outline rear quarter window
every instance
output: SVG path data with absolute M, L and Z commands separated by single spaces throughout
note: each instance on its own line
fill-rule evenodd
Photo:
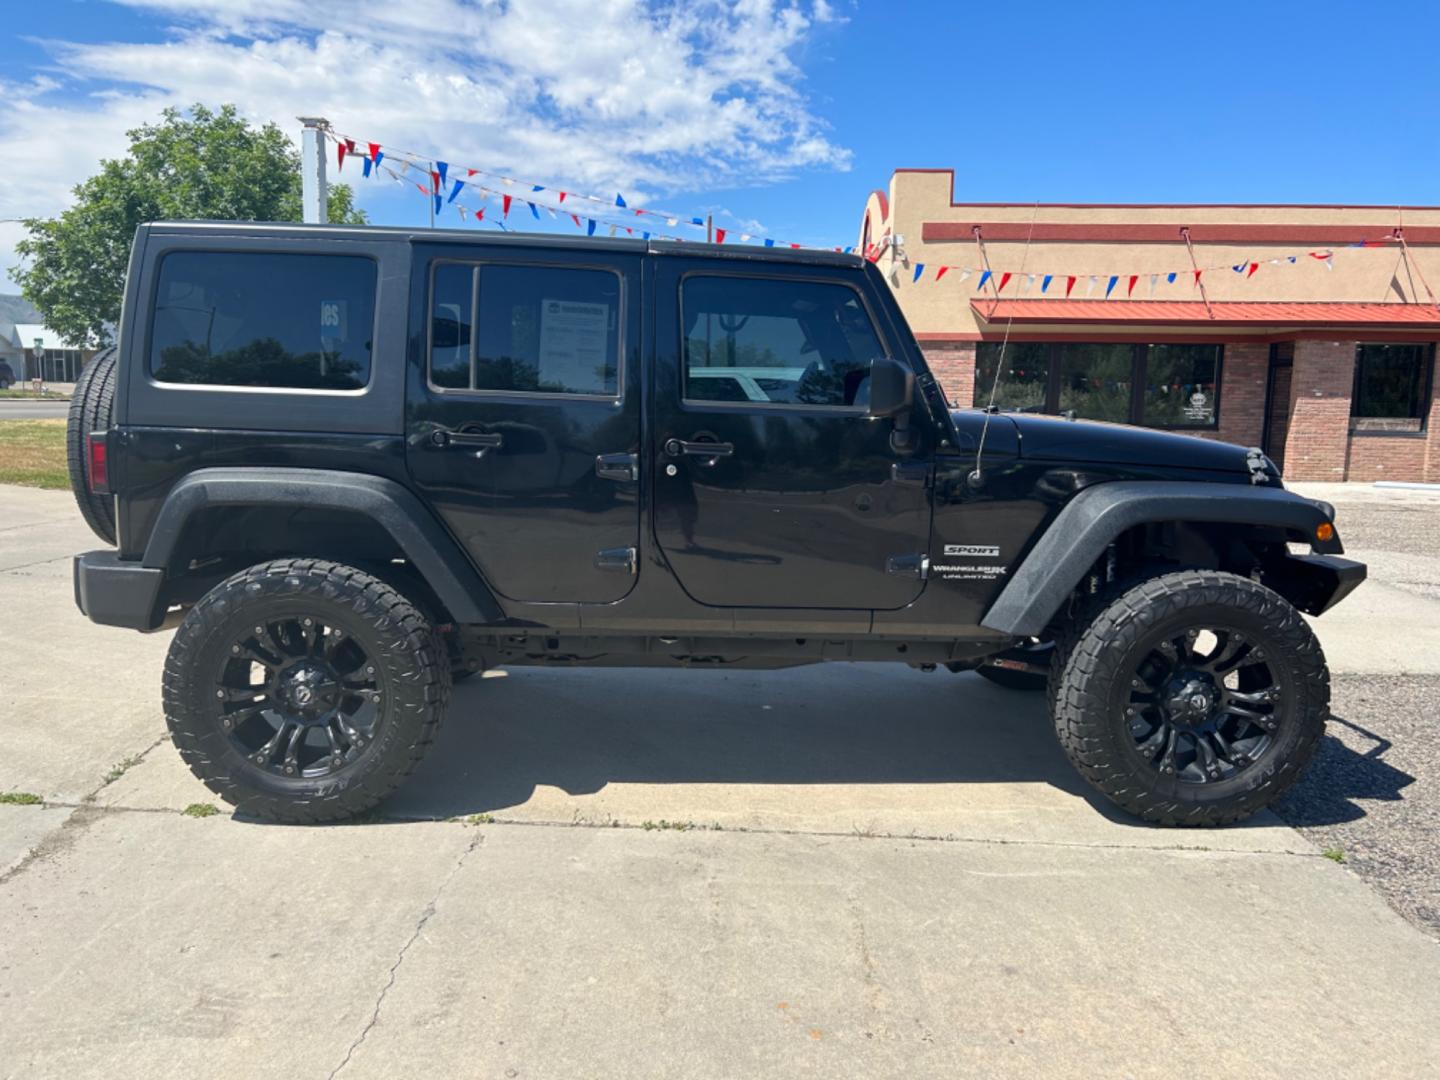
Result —
M 359 390 L 369 383 L 372 365 L 377 277 L 376 262 L 365 256 L 251 252 L 171 252 L 160 263 L 150 335 L 149 369 L 157 382 L 285 389 Z

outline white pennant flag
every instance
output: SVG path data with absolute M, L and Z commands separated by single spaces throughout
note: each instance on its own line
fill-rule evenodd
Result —
M 553 208 L 545 207 L 551 219 L 554 220 L 557 218 L 556 212 Z
M 612 238 L 616 236 L 617 230 L 617 226 L 613 225 L 609 225 L 608 235 Z
M 967 279 L 970 277 L 972 272 L 970 268 L 964 268 L 960 276 L 959 281 L 963 283 Z
M 1031 288 L 1034 284 L 1036 278 L 1034 274 L 1028 274 L 1022 283 L 1021 293 L 1024 294 L 1028 293 Z
M 1153 273 L 1149 275 L 1149 296 L 1153 298 L 1156 291 L 1159 275 Z
M 1097 275 L 1089 275 L 1087 283 L 1086 296 L 1088 297 L 1092 295 L 1098 281 Z

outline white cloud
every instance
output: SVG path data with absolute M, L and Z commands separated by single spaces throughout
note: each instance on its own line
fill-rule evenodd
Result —
M 98 158 L 123 153 L 126 129 L 154 119 L 163 106 L 234 102 L 248 118 L 296 131 L 296 115 L 325 115 L 344 133 L 434 154 L 454 161 L 641 199 L 668 192 L 771 182 L 809 168 L 848 168 L 850 152 L 834 143 L 805 96 L 803 74 L 793 58 L 819 24 L 836 18 L 825 0 L 606 0 L 249 0 L 112 0 L 161 16 L 174 25 L 156 42 L 45 42 L 55 61 L 47 77 L 0 85 L 8 109 L 0 117 L 0 135 L 16 168 L 0 188 L 0 218 L 52 214 L 65 205 L 70 187 L 94 171 Z M 13 234 L 0 228 L 0 270 L 12 265 Z

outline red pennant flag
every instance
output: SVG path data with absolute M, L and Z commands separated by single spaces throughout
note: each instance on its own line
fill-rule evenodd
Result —
M 1002 291 L 1012 276 L 1012 272 L 1003 272 L 996 292 Z
M 507 193 L 502 196 L 502 217 L 508 218 L 508 215 L 513 197 Z
M 625 230 L 627 233 L 627 235 L 633 236 L 633 230 L 630 226 L 625 226 Z
M 563 204 L 565 200 L 567 192 L 563 191 L 559 191 L 559 202 Z
M 371 142 L 367 144 L 369 151 L 369 155 L 372 162 L 376 160 L 380 152 L 380 144 Z
M 475 175 L 478 170 L 471 168 L 467 168 L 467 179 Z
M 1258 262 L 1251 262 L 1246 275 L 1247 279 L 1254 275 L 1258 268 Z
M 714 232 L 716 243 L 721 244 L 725 243 L 726 229 L 716 228 Z
M 1197 269 L 1193 271 L 1194 279 L 1194 285 L 1198 288 L 1203 270 Z
M 337 151 L 337 171 L 343 170 L 343 164 L 347 151 L 347 147 L 346 142 L 337 141 L 336 147 Z
M 571 216 L 573 221 L 577 228 L 581 227 L 580 226 L 580 221 L 577 215 L 572 213 Z
M 432 180 L 433 192 L 437 195 L 440 191 L 440 176 L 438 171 L 432 170 L 430 174 Z
M 949 268 L 948 266 L 940 266 L 935 276 L 937 282 L 944 277 Z
M 1133 294 L 1133 290 L 1138 280 L 1139 275 L 1130 275 L 1128 281 L 1127 298 Z
M 1067 276 L 1067 283 L 1065 293 L 1067 300 L 1069 297 L 1077 280 L 1076 276 Z
M 798 249 L 802 246 L 798 243 L 790 243 L 789 246 L 792 249 Z

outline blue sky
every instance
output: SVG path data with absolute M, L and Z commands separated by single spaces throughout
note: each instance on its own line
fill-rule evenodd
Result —
M 816 244 L 851 243 L 865 196 L 899 166 L 954 166 L 958 198 L 984 200 L 1440 204 L 1440 67 L 1428 57 L 1440 19 L 1434 2 L 1396 2 L 1380 10 L 1352 3 L 1004 4 L 847 0 L 656 1 L 524 0 L 50 0 L 43 4 L 7 0 L 0 63 L 0 132 L 12 164 L 0 193 L 0 218 L 55 213 L 100 157 L 123 151 L 125 131 L 171 103 L 233 101 L 253 119 L 275 119 L 293 131 L 295 114 L 320 110 L 347 132 L 547 184 L 608 193 L 686 213 L 712 213 L 733 231 Z M 414 189 L 371 183 L 361 201 L 377 222 L 425 223 L 426 205 Z M 0 224 L 0 269 L 12 264 L 16 227 Z

